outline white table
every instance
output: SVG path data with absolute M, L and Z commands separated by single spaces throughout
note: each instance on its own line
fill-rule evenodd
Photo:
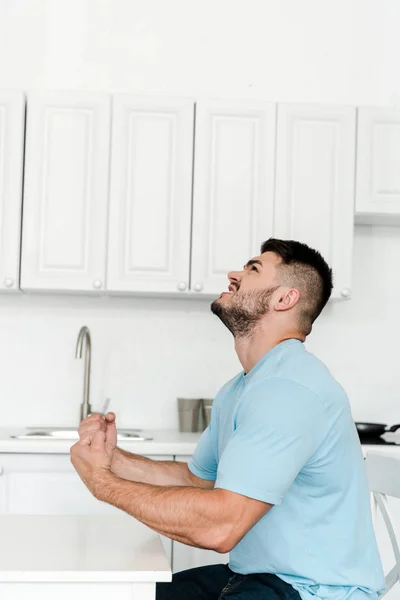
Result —
M 111 598 L 121 600 L 154 600 L 156 582 L 167 582 L 171 580 L 171 570 L 158 534 L 128 515 L 113 516 L 0 515 L 0 600 L 107 600 Z

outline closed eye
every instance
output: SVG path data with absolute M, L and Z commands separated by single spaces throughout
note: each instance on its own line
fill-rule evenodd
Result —
M 257 259 L 252 259 L 245 265 L 243 266 L 244 270 L 250 269 L 251 270 L 255 270 L 256 272 L 260 272 L 259 271 L 258 267 L 263 267 L 262 262 Z M 254 266 L 257 265 L 257 267 Z

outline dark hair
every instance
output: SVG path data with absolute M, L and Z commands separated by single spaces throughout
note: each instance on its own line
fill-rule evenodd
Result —
M 306 336 L 311 332 L 312 324 L 324 308 L 330 297 L 333 286 L 332 270 L 318 251 L 299 241 L 270 238 L 261 245 L 261 253 L 272 252 L 281 257 L 281 272 L 283 284 L 297 286 L 302 296 L 299 302 L 300 314 L 300 326 Z

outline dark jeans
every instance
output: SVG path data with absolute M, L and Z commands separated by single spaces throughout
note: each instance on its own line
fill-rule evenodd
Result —
M 191 569 L 174 574 L 171 583 L 158 583 L 156 589 L 156 600 L 217 600 L 221 599 L 238 600 L 300 600 L 300 596 L 294 588 L 276 576 L 269 574 L 256 574 L 244 575 L 236 574 L 229 569 L 228 565 L 219 564 Z

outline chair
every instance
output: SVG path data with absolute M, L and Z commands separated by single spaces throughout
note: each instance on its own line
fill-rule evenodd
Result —
M 391 497 L 400 499 L 400 457 L 376 452 L 368 452 L 366 456 L 366 464 L 369 486 L 372 493 L 372 508 L 374 523 L 375 525 L 378 506 L 382 515 L 390 540 L 394 554 L 396 564 L 385 577 L 386 585 L 386 591 L 379 597 L 382 598 L 393 588 L 396 583 L 400 582 L 400 553 L 392 518 L 389 507 L 388 497 Z

